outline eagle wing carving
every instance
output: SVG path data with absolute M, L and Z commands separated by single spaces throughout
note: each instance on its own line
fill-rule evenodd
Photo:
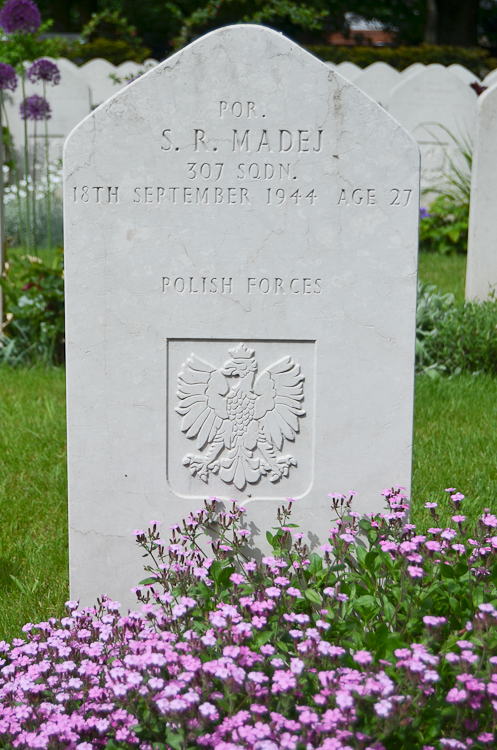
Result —
M 304 416 L 305 412 L 301 407 L 301 403 L 304 397 L 303 392 L 303 378 L 300 367 L 292 361 L 291 357 L 287 356 L 278 361 L 262 372 L 257 378 L 254 385 L 254 391 L 258 396 L 255 406 L 255 418 L 259 420 L 266 441 L 281 451 L 284 438 L 293 442 L 299 430 L 298 417 Z
M 197 475 L 207 483 L 209 472 L 218 473 L 221 480 L 233 484 L 241 491 L 247 483 L 255 483 L 268 474 L 271 483 L 289 475 L 290 467 L 298 465 L 294 457 L 280 454 L 285 440 L 294 441 L 299 431 L 299 418 L 306 414 L 302 406 L 304 390 L 300 365 L 295 363 L 290 356 L 283 357 L 256 376 L 258 367 L 254 351 L 241 343 L 230 351 L 231 357 L 220 369 L 194 354 L 187 359 L 178 377 L 178 400 L 176 412 L 182 417 L 180 429 L 190 440 L 195 440 L 199 452 L 209 445 L 202 455 L 187 454 L 182 461 L 193 476 Z M 218 459 L 225 448 L 227 453 Z
M 227 406 L 225 397 L 229 390 L 229 385 L 225 376 L 214 366 L 193 354 L 186 360 L 185 369 L 178 375 L 178 387 L 177 396 L 181 400 L 175 411 L 182 417 L 181 430 L 190 438 L 196 438 L 197 449 L 202 450 L 206 444 L 212 442 L 223 422 L 227 417 Z

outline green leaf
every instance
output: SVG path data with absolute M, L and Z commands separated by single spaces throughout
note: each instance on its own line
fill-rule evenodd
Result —
M 220 575 L 221 575 L 222 571 L 222 566 L 220 562 L 216 560 L 211 564 L 209 571 L 210 574 L 216 584 L 218 584 Z
M 450 565 L 441 564 L 440 567 L 440 574 L 442 578 L 447 579 L 454 579 L 455 577 L 455 573 L 452 566 Z
M 314 589 L 310 588 L 308 588 L 303 591 L 304 595 L 309 601 L 314 603 L 320 605 L 322 601 L 320 594 Z
M 362 546 L 357 546 L 356 548 L 356 552 L 358 560 L 361 564 L 361 565 L 365 566 L 368 553 L 366 549 Z
M 367 606 L 371 607 L 379 604 L 378 600 L 374 597 L 370 595 L 362 595 L 353 601 L 354 606 L 358 605 L 361 606 Z
M 175 732 L 168 728 L 166 731 L 166 741 L 169 746 L 175 750 L 182 750 L 183 740 L 182 734 Z
M 267 540 L 272 547 L 274 548 L 275 544 L 274 543 L 274 537 L 271 533 L 270 531 L 266 531 L 266 536 Z
M 307 569 L 310 574 L 313 575 L 319 571 L 323 569 L 323 561 L 320 555 L 316 553 L 312 553 L 310 556 L 310 564 Z
M 158 579 L 155 577 L 150 577 L 148 578 L 144 579 L 138 583 L 140 584 L 138 585 L 149 585 L 156 584 L 158 583 Z

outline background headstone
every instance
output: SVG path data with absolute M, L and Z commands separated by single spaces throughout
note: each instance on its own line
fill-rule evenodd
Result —
M 483 86 L 489 87 L 497 83 L 497 69 L 496 69 L 487 74 L 483 80 L 482 83 Z
M 454 138 L 461 142 L 473 141 L 475 136 L 477 96 L 475 91 L 440 64 L 432 64 L 401 81 L 391 91 L 387 110 L 417 139 L 421 152 L 421 188 L 426 189 L 442 185 L 451 160 L 463 169 L 464 163 L 458 151 Z
M 419 62 L 417 62 L 410 65 L 402 71 L 401 72 L 400 74 L 402 78 L 406 78 L 419 71 L 425 67 L 423 63 Z
M 346 61 L 339 63 L 336 67 L 337 71 L 344 77 L 348 80 L 352 82 L 362 73 L 362 69 L 354 63 Z
M 145 70 L 144 66 L 137 63 L 133 61 L 126 61 L 118 65 L 115 72 L 120 79 L 126 79 L 127 77 L 129 81 L 131 76 L 135 77 L 139 72 Z M 127 81 L 124 82 L 127 83 Z
M 288 497 L 298 498 L 294 518 L 315 549 L 327 536 L 331 518 L 329 492 L 357 490 L 354 508 L 360 512 L 381 511 L 383 486 L 410 483 L 412 438 L 419 166 L 419 147 L 384 110 L 334 71 L 281 34 L 260 26 L 236 25 L 207 34 L 131 84 L 89 116 L 72 134 L 65 148 L 65 254 L 71 595 L 88 602 L 105 591 L 125 603 L 134 601 L 128 590 L 142 578 L 141 559 L 130 532 L 154 519 L 165 520 L 164 533 L 210 496 L 242 500 L 257 544 L 263 544 L 278 505 Z
M 389 95 L 391 90 L 401 79 L 400 73 L 393 67 L 383 62 L 376 62 L 369 66 L 356 77 L 353 82 L 357 86 L 377 102 L 386 107 L 388 103 Z
M 100 58 L 96 58 L 89 61 L 80 67 L 79 73 L 90 89 L 91 103 L 92 110 L 119 91 L 126 84 L 116 84 L 110 77 L 111 74 L 117 74 L 116 67 L 108 61 Z
M 471 185 L 471 192 L 465 297 L 469 300 L 486 300 L 489 293 L 497 289 L 497 173 L 495 166 L 497 155 L 496 125 L 497 119 L 497 86 L 492 86 L 478 98 L 478 116 L 476 146 L 473 158 Z
M 471 71 L 459 64 L 452 64 L 447 67 L 447 70 L 460 79 L 464 83 L 468 85 L 474 82 L 480 83 L 480 78 Z

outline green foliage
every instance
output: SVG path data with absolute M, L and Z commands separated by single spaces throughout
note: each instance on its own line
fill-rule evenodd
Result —
M 470 301 L 460 305 L 453 304 L 440 318 L 432 336 L 425 339 L 426 360 L 446 373 L 455 374 L 462 372 L 497 375 L 497 301 L 492 298 L 482 303 Z
M 337 63 L 348 61 L 352 62 L 363 68 L 377 61 L 382 61 L 401 71 L 417 61 L 425 64 L 438 63 L 446 66 L 457 63 L 464 66 L 479 76 L 497 67 L 497 59 L 490 56 L 489 51 L 479 48 L 457 47 L 453 46 L 420 44 L 416 46 L 380 47 L 358 46 L 351 47 L 324 45 L 310 45 L 306 48 L 318 57 L 326 61 Z
M 28 621 L 46 620 L 52 616 L 64 613 L 64 603 L 68 595 L 67 493 L 65 440 L 65 371 L 61 368 L 11 368 L 0 364 L 0 640 L 21 636 L 21 627 Z
M 131 45 L 126 41 L 119 39 L 96 38 L 94 41 L 81 44 L 72 45 L 67 51 L 66 56 L 80 66 L 91 59 L 102 58 L 107 60 L 115 65 L 118 65 L 125 61 L 130 60 L 141 64 L 145 59 L 151 55 L 151 50 L 147 47 L 143 46 Z
M 40 35 L 48 31 L 54 23 L 50 20 L 43 23 L 35 34 L 18 33 L 18 32 L 4 36 L 0 45 L 0 61 L 11 65 L 16 68 L 20 74 L 22 70 L 22 62 L 35 60 L 41 57 L 46 56 L 57 58 L 64 54 L 67 44 L 65 40 L 57 38 L 41 39 Z
M 3 334 L 0 339 L 0 361 L 16 364 L 34 364 L 40 362 L 52 365 L 62 363 L 64 359 L 64 291 L 62 261 L 62 251 L 53 265 L 47 265 L 39 258 L 28 255 L 19 257 L 13 256 L 6 264 L 0 281 L 5 297 L 5 308 L 7 325 L 3 327 Z
M 497 301 L 494 294 L 487 301 L 479 302 L 468 301 L 456 305 L 453 294 L 441 294 L 436 286 L 420 282 L 418 288 L 416 350 L 416 370 L 423 373 L 452 375 L 461 373 L 497 375 Z
M 416 333 L 416 368 L 418 372 L 426 372 L 430 370 L 439 370 L 440 366 L 438 362 L 433 360 L 433 348 L 432 341 L 438 334 L 438 328 L 444 317 L 454 304 L 454 297 L 452 293 L 441 294 L 435 285 L 418 282 Z
M 83 28 L 81 35 L 80 42 L 72 47 L 68 53 L 69 57 L 79 64 L 91 59 L 99 57 L 105 58 L 116 65 L 127 60 L 132 60 L 140 63 L 151 54 L 151 50 L 142 45 L 141 41 L 137 35 L 136 27 L 129 23 L 127 19 L 117 10 L 106 9 L 98 13 L 93 13 L 90 20 Z
M 173 41 L 174 48 L 179 49 L 195 38 L 208 31 L 221 26 L 234 23 L 254 23 L 274 26 L 290 33 L 307 32 L 317 32 L 321 30 L 329 11 L 325 0 L 315 0 L 311 3 L 296 2 L 292 0 L 209 0 L 205 5 L 196 8 L 187 16 L 183 18 L 179 31 Z
M 452 195 L 444 194 L 437 197 L 430 206 L 427 214 L 421 216 L 419 230 L 420 250 L 424 252 L 435 252 L 443 255 L 456 253 L 467 254 L 467 249 L 469 218 L 469 203 L 456 200 Z

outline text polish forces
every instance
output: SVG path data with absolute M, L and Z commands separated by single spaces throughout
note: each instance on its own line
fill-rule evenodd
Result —
M 185 276 L 178 276 L 174 277 L 162 276 L 162 293 L 172 292 L 179 294 L 218 294 L 231 295 L 235 293 L 271 295 L 319 295 L 322 291 L 322 282 L 321 278 L 290 277 L 286 278 L 274 277 L 248 277 L 244 280 L 231 277 Z

